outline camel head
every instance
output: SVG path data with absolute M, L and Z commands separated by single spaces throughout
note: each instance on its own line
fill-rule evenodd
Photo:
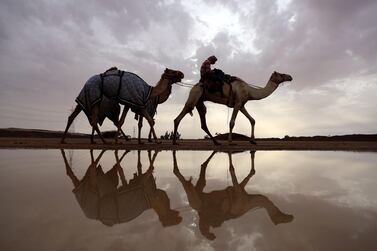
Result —
M 270 78 L 270 82 L 271 81 L 279 85 L 280 84 L 287 81 L 292 81 L 292 77 L 290 75 L 281 73 L 274 71 L 271 76 Z
M 172 84 L 179 82 L 184 78 L 184 76 L 183 72 L 177 70 L 173 70 L 168 68 L 167 67 L 161 77 L 163 79 L 167 79 L 171 81 L 168 81 Z
M 166 101 L 170 95 L 172 90 L 172 84 L 179 82 L 184 78 L 184 74 L 180 71 L 170 69 L 166 68 L 164 72 L 161 76 L 161 79 L 157 85 L 159 85 L 162 83 L 166 83 L 163 85 L 165 89 L 156 96 L 159 96 L 159 103 L 162 103 Z

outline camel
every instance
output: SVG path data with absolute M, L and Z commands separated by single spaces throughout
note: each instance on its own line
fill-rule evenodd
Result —
M 105 173 L 99 163 L 102 156 L 105 151 L 103 149 L 98 157 L 94 160 L 93 150 L 90 151 L 91 159 L 91 163 L 82 179 L 78 179 L 75 175 L 68 161 L 64 150 L 60 150 L 64 161 L 67 176 L 71 179 L 74 187 L 73 192 L 82 210 L 87 218 L 97 220 L 108 226 L 132 221 L 148 209 L 153 209 L 158 216 L 163 227 L 173 226 L 180 223 L 182 219 L 177 210 L 171 209 L 169 197 L 165 191 L 156 187 L 156 183 L 153 174 L 154 166 L 154 162 L 157 156 L 157 151 L 151 158 L 151 151 L 148 151 L 149 167 L 147 171 L 143 173 L 140 158 L 140 149 L 138 152 L 138 157 L 137 172 L 135 172 L 132 179 L 127 182 L 121 163 L 122 160 L 129 151 L 125 151 L 123 155 L 119 158 L 118 151 L 114 151 L 115 158 L 116 162 L 110 170 Z M 119 179 L 121 182 L 119 187 Z
M 148 85 L 139 77 L 135 74 L 127 72 L 122 72 L 115 68 L 112 68 L 102 74 L 93 76 L 87 81 L 76 100 L 78 104 L 72 113 L 68 118 L 67 124 L 61 140 L 61 144 L 65 143 L 65 139 L 69 128 L 74 120 L 81 111 L 84 111 L 92 127 L 91 144 L 95 143 L 93 139 L 93 134 L 95 130 L 105 145 L 106 143 L 97 125 L 101 118 L 109 117 L 112 112 L 111 119 L 117 128 L 117 132 L 115 136 L 116 140 L 120 131 L 125 136 L 124 132 L 121 129 L 128 111 L 130 109 L 146 118 L 151 128 L 152 134 L 157 143 L 157 137 L 154 130 L 153 111 L 156 107 L 156 103 L 162 103 L 167 100 L 171 92 L 172 84 L 179 82 L 184 78 L 184 74 L 180 71 L 170 69 L 166 68 L 157 84 L 153 87 Z M 101 103 L 103 96 L 118 103 L 108 107 L 107 110 L 101 112 Z M 119 112 L 114 112 L 119 103 L 124 105 L 123 111 L 120 119 L 118 121 L 115 117 L 119 117 Z M 135 89 L 129 91 L 131 87 Z
M 217 151 L 214 151 L 201 166 L 199 179 L 194 187 L 192 182 L 192 178 L 186 180 L 184 176 L 180 173 L 177 163 L 175 150 L 173 154 L 174 167 L 173 172 L 182 184 L 187 196 L 190 206 L 198 212 L 199 220 L 199 229 L 202 235 L 211 241 L 217 237 L 210 231 L 210 227 L 220 227 L 224 221 L 240 217 L 252 209 L 263 208 L 266 210 L 273 224 L 287 223 L 292 221 L 294 217 L 281 211 L 268 197 L 260 194 L 249 194 L 245 191 L 245 187 L 251 178 L 255 173 L 254 161 L 255 157 L 255 152 L 251 151 L 251 168 L 248 174 L 241 183 L 238 182 L 232 160 L 232 153 L 228 151 L 229 165 L 229 170 L 233 184 L 222 190 L 218 190 L 209 192 L 204 192 L 206 181 L 205 175 L 208 164 Z
M 229 84 L 223 84 L 223 93 L 216 92 L 212 93 L 205 89 L 202 82 L 197 83 L 191 90 L 184 107 L 178 116 L 174 119 L 174 133 L 173 144 L 177 144 L 175 136 L 181 121 L 188 112 L 192 115 L 192 110 L 196 107 L 199 114 L 202 128 L 216 145 L 221 144 L 215 139 L 214 139 L 207 126 L 206 121 L 206 107 L 204 104 L 205 101 L 209 101 L 227 106 L 234 109 L 229 123 L 229 129 L 228 142 L 232 143 L 232 132 L 238 112 L 241 111 L 248 119 L 251 125 L 251 131 L 250 142 L 255 144 L 254 129 L 255 125 L 255 121 L 246 110 L 245 105 L 249 100 L 259 100 L 267 97 L 273 93 L 281 83 L 292 80 L 291 75 L 279 73 L 275 71 L 272 74 L 268 82 L 264 88 L 256 88 L 251 86 L 240 78 L 233 77 L 236 79 Z

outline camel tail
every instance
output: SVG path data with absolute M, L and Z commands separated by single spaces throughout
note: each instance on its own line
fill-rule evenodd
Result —
M 193 112 L 191 111 L 188 113 L 192 116 L 193 116 Z

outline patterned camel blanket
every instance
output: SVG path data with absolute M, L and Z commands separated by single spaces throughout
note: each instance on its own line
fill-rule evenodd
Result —
M 113 99 L 110 99 L 105 96 L 103 96 L 101 101 L 100 102 L 100 107 L 98 116 L 97 121 L 99 125 L 102 125 L 105 118 L 107 118 L 113 122 L 115 125 L 118 122 L 120 113 L 120 106 L 117 100 Z
M 133 73 L 120 71 L 116 69 L 117 70 L 108 71 L 102 74 L 95 75 L 88 79 L 81 91 L 76 99 L 76 101 L 82 108 L 88 117 L 90 118 L 91 114 L 91 110 L 93 106 L 104 99 L 104 97 L 122 104 L 130 106 L 133 111 L 137 111 L 139 109 L 146 108 L 148 112 L 151 116 L 154 116 L 156 109 L 157 101 L 149 99 L 152 89 L 146 82 L 137 75 Z M 107 108 L 101 111 L 103 112 L 102 117 L 106 117 L 107 109 L 113 109 L 115 105 L 114 102 L 106 102 Z

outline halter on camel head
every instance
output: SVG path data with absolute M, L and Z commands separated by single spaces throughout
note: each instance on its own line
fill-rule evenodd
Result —
M 172 84 L 178 82 L 180 82 L 184 77 L 184 76 L 183 72 L 177 70 L 173 70 L 168 68 L 167 67 L 161 77 L 163 79 L 167 79 L 172 81 Z
M 274 71 L 271 76 L 270 79 L 270 80 L 278 85 L 283 82 L 290 81 L 292 81 L 293 78 L 288 74 L 285 74 Z

